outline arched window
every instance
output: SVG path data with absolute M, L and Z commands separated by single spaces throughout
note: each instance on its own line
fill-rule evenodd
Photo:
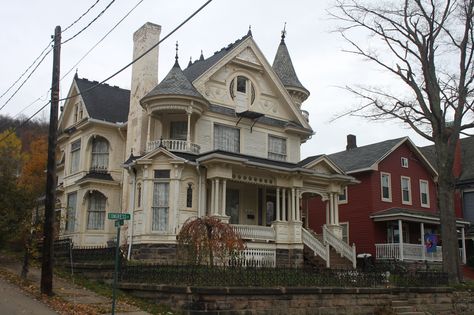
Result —
M 190 183 L 188 183 L 187 191 L 186 196 L 186 207 L 191 208 L 192 208 L 192 203 L 193 191 L 192 184 Z
M 109 150 L 109 145 L 106 139 L 99 137 L 93 138 L 92 144 L 91 167 L 91 171 L 100 171 L 104 172 L 108 170 Z
M 105 217 L 106 197 L 101 193 L 97 191 L 92 191 L 89 193 L 88 208 L 88 212 L 87 229 L 92 230 L 103 230 L 104 228 Z

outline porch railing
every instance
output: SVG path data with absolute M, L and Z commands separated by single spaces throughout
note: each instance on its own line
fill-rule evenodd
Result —
M 356 268 L 357 262 L 355 245 L 350 246 L 345 242 L 332 233 L 325 224 L 323 227 L 323 241 L 331 246 L 339 253 L 353 263 L 353 268 Z
M 240 235 L 242 239 L 260 240 L 265 241 L 275 241 L 275 230 L 271 227 L 252 225 L 232 225 L 233 229 Z
M 244 267 L 270 267 L 274 268 L 276 265 L 276 253 L 275 249 L 270 249 L 250 248 L 246 248 L 243 252 L 244 259 L 243 264 Z
M 171 151 L 189 152 L 197 154 L 201 153 L 200 152 L 200 146 L 196 144 L 188 142 L 186 140 L 164 139 L 159 139 L 161 140 L 157 140 L 149 141 L 147 145 L 147 152 L 149 152 L 161 146 L 166 148 Z
M 329 268 L 330 266 L 330 256 L 329 245 L 325 245 L 322 243 L 307 230 L 303 228 L 302 229 L 302 236 L 303 244 L 309 247 L 315 254 L 316 255 L 322 258 L 326 263 L 326 267 Z
M 434 262 L 442 262 L 442 247 L 437 245 L 436 252 L 432 253 L 427 253 L 425 245 L 417 244 L 412 244 L 404 243 L 401 247 L 399 243 L 389 243 L 385 244 L 375 244 L 376 248 L 376 259 L 386 259 L 409 260 L 422 260 Z M 461 258 L 463 253 L 460 250 Z M 403 251 L 400 249 L 403 248 Z

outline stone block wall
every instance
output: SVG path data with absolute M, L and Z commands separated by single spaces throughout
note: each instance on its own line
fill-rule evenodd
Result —
M 173 264 L 177 263 L 177 244 L 133 244 L 132 247 L 132 254 L 131 256 L 133 260 L 148 261 L 155 263 L 164 264 Z
M 303 249 L 276 249 L 276 267 L 279 268 L 302 268 L 304 264 L 304 262 Z

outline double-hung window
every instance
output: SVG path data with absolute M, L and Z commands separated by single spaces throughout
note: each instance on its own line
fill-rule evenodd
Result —
M 97 137 L 92 142 L 91 168 L 91 171 L 107 171 L 108 167 L 109 157 L 109 146 L 107 141 L 103 138 Z
M 106 199 L 104 195 L 97 191 L 94 191 L 89 194 L 88 222 L 87 225 L 87 229 L 92 230 L 104 230 L 105 215 Z
M 222 125 L 214 124 L 214 149 L 232 152 L 240 152 L 240 130 L 237 128 L 230 127 Z
M 169 209 L 169 186 L 170 170 L 155 170 L 153 188 L 152 216 L 152 231 L 163 232 L 168 231 Z
M 270 135 L 268 137 L 268 158 L 274 160 L 278 160 L 285 161 L 286 159 L 287 154 L 286 139 Z
M 78 193 L 74 192 L 67 195 L 67 200 L 66 219 L 66 223 L 65 230 L 68 232 L 74 232 L 75 228 L 75 221 L 77 202 L 77 194 Z
M 401 176 L 401 188 L 402 200 L 402 204 L 412 204 L 411 195 L 411 182 L 409 177 Z
M 79 171 L 80 157 L 81 144 L 81 140 L 80 139 L 71 143 L 71 149 L 70 153 L 71 159 L 70 169 L 70 173 L 74 173 L 78 171 Z
M 381 176 L 381 196 L 382 201 L 392 202 L 391 181 L 391 175 L 388 173 L 383 173 L 382 171 Z
M 422 207 L 428 207 L 430 206 L 429 197 L 429 184 L 427 180 L 420 180 L 420 202 Z

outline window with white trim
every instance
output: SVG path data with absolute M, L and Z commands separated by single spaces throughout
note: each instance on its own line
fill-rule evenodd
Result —
M 74 232 L 75 228 L 75 221 L 77 202 L 77 192 L 74 192 L 67 195 L 67 200 L 66 219 L 66 223 L 65 230 L 69 232 Z
M 411 193 L 411 180 L 409 177 L 401 176 L 401 185 L 402 203 L 405 204 L 412 204 Z
M 155 170 L 155 179 L 153 185 L 153 191 L 152 214 L 152 231 L 165 232 L 168 230 L 169 214 L 169 186 L 170 170 Z
M 88 209 L 87 230 L 103 230 L 104 228 L 105 217 L 106 209 L 105 211 L 106 205 L 106 197 L 101 193 L 97 191 L 92 191 L 89 195 Z
M 420 180 L 420 202 L 422 207 L 428 207 L 430 206 L 429 195 L 429 184 L 427 180 Z
M 347 204 L 348 202 L 348 190 L 346 185 L 342 191 L 342 192 L 338 197 L 338 203 L 341 204 Z
M 232 152 L 236 152 L 236 153 L 240 152 L 240 129 L 217 124 L 214 124 L 214 149 Z
M 104 172 L 108 170 L 109 154 L 109 145 L 107 140 L 101 137 L 95 137 L 92 142 L 91 163 L 91 171 L 99 171 Z
M 391 181 L 391 174 L 381 172 L 381 197 L 382 201 L 392 202 Z
M 268 135 L 268 158 L 274 160 L 286 161 L 287 153 L 287 149 L 286 140 L 285 138 L 277 137 L 272 135 Z
M 179 140 L 187 140 L 187 122 L 185 121 L 173 121 L 171 122 L 170 123 L 170 139 Z
M 78 171 L 79 171 L 80 159 L 81 140 L 80 139 L 71 143 L 71 149 L 70 153 L 71 159 L 70 169 L 70 173 L 74 173 Z
M 401 166 L 404 168 L 408 168 L 408 158 L 404 157 L 401 157 Z

